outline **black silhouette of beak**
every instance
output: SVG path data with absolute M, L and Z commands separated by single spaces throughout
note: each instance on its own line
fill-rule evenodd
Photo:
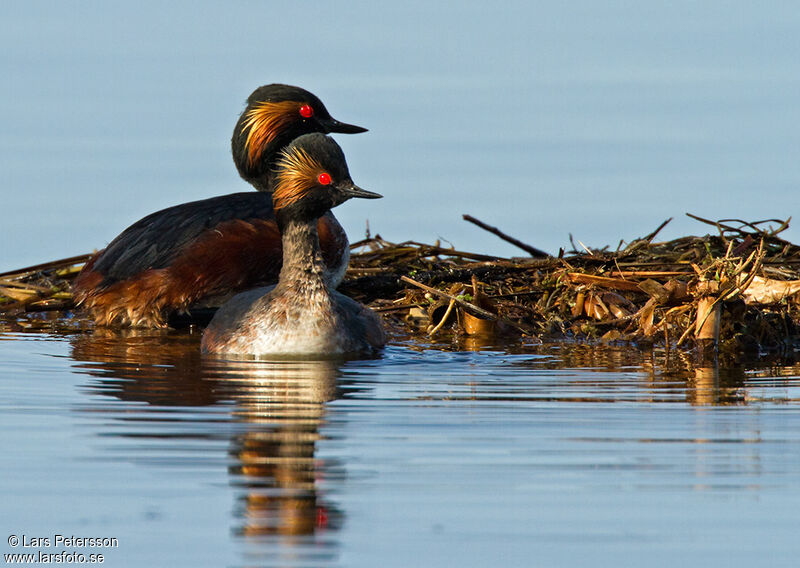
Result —
M 380 198 L 384 197 L 380 194 L 363 189 L 351 183 L 349 186 L 342 187 L 340 188 L 344 195 L 348 198 L 361 198 L 374 199 Z
M 368 131 L 368 129 L 355 125 L 340 122 L 332 118 L 319 121 L 325 128 L 327 133 L 337 133 L 354 134 L 366 132 Z

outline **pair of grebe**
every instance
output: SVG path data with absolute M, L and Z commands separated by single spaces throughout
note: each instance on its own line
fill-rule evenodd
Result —
M 90 312 L 98 325 L 165 326 L 168 316 L 202 305 L 215 305 L 239 291 L 248 290 L 224 302 L 203 335 L 202 347 L 205 352 L 256 355 L 285 354 L 331 355 L 372 351 L 386 342 L 379 319 L 373 312 L 333 290 L 343 278 L 349 258 L 349 245 L 346 234 L 329 210 L 352 197 L 376 198 L 380 195 L 358 188 L 351 180 L 342 150 L 326 133 L 360 133 L 367 129 L 334 120 L 317 97 L 302 89 L 285 85 L 267 85 L 254 91 L 236 125 L 232 139 L 232 152 L 239 174 L 260 192 L 238 193 L 180 205 L 151 214 L 131 226 L 88 261 L 72 287 L 77 304 Z M 252 288 L 278 281 L 273 288 Z

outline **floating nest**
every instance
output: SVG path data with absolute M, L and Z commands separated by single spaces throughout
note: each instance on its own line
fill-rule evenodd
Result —
M 523 258 L 502 258 L 417 242 L 391 243 L 377 236 L 354 243 L 348 273 L 339 290 L 374 308 L 394 331 L 425 339 L 467 335 L 474 336 L 635 343 L 681 349 L 701 348 L 705 351 L 758 354 L 793 351 L 800 343 L 800 247 L 777 236 L 788 227 L 788 219 L 747 222 L 739 220 L 712 221 L 689 215 L 713 229 L 713 234 L 684 237 L 663 243 L 654 240 L 669 219 L 650 234 L 613 250 L 577 248 L 552 257 L 471 217 L 465 219 L 520 247 L 529 255 Z M 89 320 L 74 312 L 70 284 L 90 254 L 0 274 L 0 315 L 6 322 L 27 327 L 55 326 L 61 329 L 92 329 Z

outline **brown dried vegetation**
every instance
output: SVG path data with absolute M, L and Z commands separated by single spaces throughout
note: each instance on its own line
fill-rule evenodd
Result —
M 450 334 L 505 334 L 547 339 L 557 338 L 664 345 L 667 349 L 712 346 L 728 352 L 760 353 L 795 348 L 800 342 L 800 247 L 777 236 L 788 227 L 788 221 L 771 220 L 751 223 L 736 220 L 712 221 L 694 217 L 713 228 L 713 235 L 684 237 L 667 242 L 653 242 L 666 222 L 652 233 L 613 251 L 605 249 L 562 252 L 557 257 L 505 259 L 416 242 L 389 243 L 378 236 L 354 243 L 350 267 L 340 290 L 375 309 L 393 329 L 421 337 Z M 68 287 L 87 255 L 0 275 L 0 311 L 8 318 L 26 312 L 64 311 L 73 308 Z M 483 226 L 498 236 L 512 240 L 496 229 Z

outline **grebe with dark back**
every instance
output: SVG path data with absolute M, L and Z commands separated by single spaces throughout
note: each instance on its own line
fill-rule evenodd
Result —
M 281 240 L 272 205 L 275 163 L 280 150 L 297 137 L 311 132 L 361 133 L 367 129 L 335 120 L 316 96 L 300 88 L 278 83 L 257 88 L 248 98 L 246 107 L 238 119 L 231 141 L 233 158 L 240 175 L 260 191 L 236 193 L 178 205 L 150 214 L 128 228 L 89 260 L 72 285 L 76 305 L 87 310 L 98 325 L 154 327 L 165 327 L 171 315 L 205 305 L 218 305 L 225 298 L 237 292 L 276 281 L 282 262 Z M 320 217 L 318 229 L 322 253 L 333 287 L 342 280 L 349 258 L 349 244 L 345 232 L 331 213 Z
M 334 356 L 371 353 L 385 345 L 385 335 L 379 317 L 368 308 L 332 289 L 330 274 L 326 271 L 318 236 L 317 221 L 332 208 L 351 198 L 380 198 L 379 194 L 361 189 L 352 182 L 343 152 L 333 139 L 322 134 L 309 134 L 297 138 L 282 152 L 277 164 L 276 175 L 277 181 L 273 191 L 273 206 L 282 237 L 284 259 L 277 285 L 243 292 L 235 296 L 219 309 L 203 334 L 202 349 L 204 353 L 263 356 Z

